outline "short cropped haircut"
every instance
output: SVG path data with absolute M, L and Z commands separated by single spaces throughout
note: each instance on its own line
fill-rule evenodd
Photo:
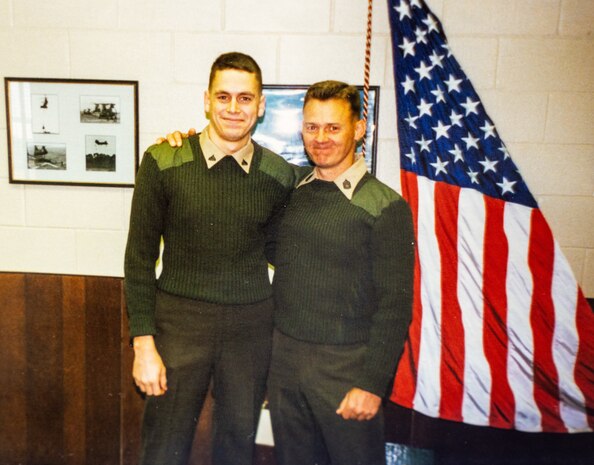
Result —
M 251 56 L 238 52 L 229 52 L 219 56 L 212 64 L 209 79 L 209 89 L 210 89 L 215 77 L 216 72 L 229 69 L 243 71 L 254 74 L 258 83 L 258 87 L 260 92 L 262 91 L 262 76 L 260 67 L 257 63 Z
M 344 100 L 349 104 L 352 114 L 356 119 L 360 119 L 361 107 L 361 101 L 358 89 L 354 86 L 338 81 L 328 80 L 315 83 L 310 86 L 307 91 L 304 100 L 304 106 L 312 99 L 324 101 L 333 99 Z

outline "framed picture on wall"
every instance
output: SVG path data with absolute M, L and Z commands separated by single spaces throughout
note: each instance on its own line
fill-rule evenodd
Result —
M 133 187 L 138 164 L 138 81 L 83 80 L 65 79 L 18 78 L 6 77 L 5 84 L 9 165 L 9 179 L 10 183 L 35 184 L 84 185 L 119 187 Z
M 301 135 L 303 101 L 308 87 L 307 85 L 263 85 L 263 92 L 266 97 L 266 112 L 259 122 L 253 135 L 255 141 L 277 153 L 291 163 L 302 166 L 310 163 L 304 150 Z M 371 86 L 369 90 L 367 129 L 365 140 L 365 157 L 369 171 L 375 174 L 376 164 L 377 138 L 377 122 L 379 106 L 379 86 Z M 358 85 L 361 95 L 361 100 L 363 103 L 363 87 Z

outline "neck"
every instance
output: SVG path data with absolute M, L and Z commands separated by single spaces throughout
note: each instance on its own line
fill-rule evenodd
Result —
M 318 167 L 316 167 L 317 177 L 322 180 L 331 182 L 333 181 L 345 171 L 346 170 L 340 170 L 326 169 Z
M 329 167 L 325 168 L 325 167 L 316 166 L 317 177 L 322 180 L 332 182 L 338 177 L 350 168 L 355 162 L 355 153 L 353 156 L 346 158 L 343 163 L 337 166 Z
M 246 137 L 237 141 L 228 141 L 221 138 L 217 134 L 210 125 L 207 128 L 209 138 L 214 144 L 226 154 L 232 155 L 243 148 L 247 145 L 251 138 L 250 136 L 246 136 Z

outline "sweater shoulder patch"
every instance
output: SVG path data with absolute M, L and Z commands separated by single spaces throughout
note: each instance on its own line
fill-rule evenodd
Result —
M 396 192 L 392 189 L 375 178 L 371 176 L 354 195 L 351 201 L 351 203 L 363 209 L 375 218 L 379 217 L 383 210 L 394 202 L 403 201 L 405 200 Z
M 272 177 L 287 189 L 293 188 L 295 184 L 295 173 L 293 167 L 285 159 L 271 151 L 263 147 L 262 150 L 262 157 L 259 170 Z
M 185 163 L 194 161 L 194 155 L 192 151 L 190 143 L 188 139 L 184 139 L 182 147 L 172 147 L 166 142 L 150 146 L 147 150 L 156 162 L 160 172 L 173 167 L 178 167 Z

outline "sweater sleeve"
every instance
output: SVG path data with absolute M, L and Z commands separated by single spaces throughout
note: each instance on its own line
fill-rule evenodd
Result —
M 156 333 L 154 314 L 155 310 L 156 282 L 155 268 L 159 253 L 161 238 L 163 233 L 167 204 L 165 195 L 162 188 L 161 173 L 154 158 L 147 152 L 144 156 L 137 175 L 133 197 L 128 237 L 125 255 L 125 277 L 124 281 L 130 332 L 131 337 Z
M 371 238 L 372 274 L 376 295 L 377 309 L 372 318 L 365 368 L 357 387 L 383 397 L 386 393 L 387 388 L 394 375 L 396 364 L 401 354 L 412 315 L 412 306 L 414 259 L 414 233 L 410 208 L 404 199 L 398 198 L 382 211 L 374 225 Z

